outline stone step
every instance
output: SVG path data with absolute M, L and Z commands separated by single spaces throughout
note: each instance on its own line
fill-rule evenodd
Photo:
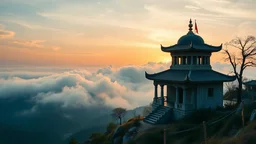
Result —
M 150 117 L 147 118 L 149 119 L 153 119 L 157 120 L 162 117 L 152 116 Z
M 156 118 L 157 119 L 162 117 L 161 115 L 160 117 L 155 115 L 151 115 L 151 116 L 146 117 L 149 118 Z
M 153 116 L 162 117 L 163 115 L 159 113 L 155 113 L 150 116 Z
M 159 110 L 154 113 L 156 113 L 163 114 L 169 111 Z
M 162 118 L 166 116 L 166 114 L 172 109 L 169 107 L 159 106 L 156 110 L 148 115 L 144 120 L 144 122 L 151 124 L 155 124 L 159 123 L 159 120 L 160 122 Z
M 170 110 L 172 108 L 166 107 L 162 107 L 158 108 L 158 110 Z
M 158 120 L 159 119 L 149 118 L 148 119 L 148 120 L 154 122 L 155 124 Z
M 159 106 L 159 108 L 166 109 L 170 109 L 170 107 L 164 106 Z
M 154 123 L 156 122 L 148 120 L 144 120 L 144 122 L 152 124 L 156 124 Z

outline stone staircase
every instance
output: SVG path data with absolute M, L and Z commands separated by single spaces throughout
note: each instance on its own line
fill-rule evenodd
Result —
M 171 118 L 172 114 L 172 108 L 170 107 L 162 106 L 158 106 L 155 110 L 151 112 L 148 116 L 144 118 L 144 122 L 151 124 L 159 124 L 168 122 Z

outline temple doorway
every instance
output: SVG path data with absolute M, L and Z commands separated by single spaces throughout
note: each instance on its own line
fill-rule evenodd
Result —
M 182 104 L 183 102 L 183 89 L 182 88 L 178 88 L 178 92 L 179 96 L 178 95 L 179 99 L 179 103 Z

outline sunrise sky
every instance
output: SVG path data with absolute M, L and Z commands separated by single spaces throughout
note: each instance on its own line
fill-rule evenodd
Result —
M 108 65 L 121 66 L 131 64 L 144 64 L 148 62 L 165 62 L 171 59 L 169 54 L 161 52 L 160 47 L 160 43 L 166 46 L 175 44 L 180 37 L 188 32 L 188 18 L 196 19 L 199 31 L 199 35 L 203 37 L 206 43 L 214 45 L 219 45 L 228 41 L 237 36 L 255 35 L 256 31 L 255 27 L 256 23 L 256 1 L 252 0 L 150 0 L 51 0 L 1 0 L 0 5 L 0 65 L 27 65 L 50 66 L 104 66 Z M 215 54 L 212 60 L 222 62 L 220 54 Z
M 154 97 L 155 89 L 152 81 L 145 78 L 145 71 L 150 74 L 164 71 L 170 68 L 171 62 L 170 54 L 161 51 L 160 44 L 167 46 L 176 44 L 179 38 L 188 32 L 189 19 L 196 20 L 200 36 L 204 39 L 205 43 L 216 46 L 228 42 L 237 36 L 244 37 L 251 35 L 256 36 L 256 0 L 0 0 L 0 130 L 8 131 L 7 135 L 0 135 L 0 144 L 2 139 L 13 140 L 18 143 L 22 143 L 19 138 L 13 139 L 12 132 L 32 142 L 33 138 L 31 134 L 50 140 L 56 144 L 53 138 L 57 134 L 56 138 L 63 138 L 77 132 L 82 132 L 100 127 L 108 118 L 114 108 L 121 107 L 129 110 L 151 104 Z M 214 70 L 224 74 L 233 75 L 231 65 L 224 61 L 224 55 L 221 51 L 211 55 L 211 65 Z M 244 78 L 251 80 L 256 79 L 256 68 L 248 67 L 244 72 Z M 224 83 L 224 94 L 227 89 Z M 158 96 L 161 93 L 159 85 Z M 167 91 L 165 87 L 164 96 Z M 237 84 L 236 80 L 233 84 Z

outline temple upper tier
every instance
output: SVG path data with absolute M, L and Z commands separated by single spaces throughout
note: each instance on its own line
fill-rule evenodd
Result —
M 222 48 L 222 44 L 219 46 L 213 46 L 209 45 L 204 42 L 203 38 L 193 32 L 192 29 L 193 25 L 191 19 L 189 22 L 189 30 L 187 34 L 179 38 L 177 44 L 167 47 L 163 47 L 161 44 L 161 50 L 165 52 L 170 52 L 172 59 L 172 63 L 169 70 L 154 74 L 145 74 L 146 78 L 151 80 L 162 81 L 183 82 L 181 81 L 200 82 L 205 82 L 209 81 L 216 82 L 216 81 L 221 82 L 231 81 L 235 80 L 235 76 L 229 76 L 212 70 L 211 63 L 210 64 L 212 52 L 219 52 Z

